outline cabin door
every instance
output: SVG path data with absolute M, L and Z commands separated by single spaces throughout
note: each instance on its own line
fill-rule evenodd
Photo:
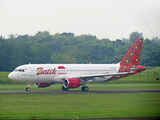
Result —
M 32 66 L 28 67 L 30 68 L 30 76 L 35 76 L 35 74 L 34 67 Z

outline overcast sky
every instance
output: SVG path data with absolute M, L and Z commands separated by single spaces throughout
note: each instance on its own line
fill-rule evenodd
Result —
M 153 35 L 160 37 L 160 0 L 0 0 L 0 35 L 7 37 L 10 34 L 15 34 L 22 35 L 26 34 L 31 35 L 35 35 L 39 31 L 49 31 L 53 35 L 56 33 L 71 32 L 75 34 L 76 36 L 84 34 L 88 34 L 95 35 L 100 39 L 105 38 L 109 38 L 110 40 L 114 40 L 124 38 L 129 38 L 129 34 L 136 31 L 139 32 L 143 32 L 143 36 L 150 39 L 154 37 Z M 153 33 L 151 32 L 145 21 L 146 20 Z

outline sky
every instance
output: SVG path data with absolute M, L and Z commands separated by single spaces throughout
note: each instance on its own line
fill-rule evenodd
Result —
M 39 31 L 49 31 L 53 35 L 57 33 L 70 32 L 74 33 L 77 36 L 85 34 L 95 35 L 99 39 L 107 38 L 111 40 L 121 39 L 124 38 L 128 38 L 131 33 L 136 31 L 140 33 L 143 32 L 143 37 L 151 39 L 154 37 L 160 37 L 160 0 L 0 0 L 0 34 L 6 38 L 11 34 L 25 35 L 26 34 L 31 35 L 35 35 Z

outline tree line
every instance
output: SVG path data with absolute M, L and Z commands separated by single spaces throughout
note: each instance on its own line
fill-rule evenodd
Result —
M 13 34 L 9 35 L 9 38 L 0 37 L 0 71 L 10 71 L 14 70 L 18 66 L 24 64 L 33 63 L 31 64 L 37 63 L 35 64 L 44 63 L 55 63 L 53 64 L 62 63 L 85 63 L 83 64 L 90 63 L 96 63 L 100 64 L 109 63 L 116 63 L 120 62 L 130 47 L 137 38 L 142 37 L 142 33 L 132 32 L 129 37 L 127 43 L 126 40 L 128 39 L 124 39 L 125 41 L 118 39 L 116 41 L 112 41 L 106 38 L 104 39 L 97 39 L 97 37 L 93 35 L 86 35 L 76 36 L 72 33 L 60 33 L 62 34 L 57 33 L 52 35 L 47 31 L 42 32 L 38 31 L 35 35 L 15 35 Z M 143 48 L 141 53 L 141 57 L 140 64 L 146 66 L 160 66 L 160 39 L 158 37 L 151 39 L 145 39 L 144 41 Z

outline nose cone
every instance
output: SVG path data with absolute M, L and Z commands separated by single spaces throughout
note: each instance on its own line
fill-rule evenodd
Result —
M 8 76 L 8 77 L 10 80 L 14 80 L 14 77 L 12 71 Z

